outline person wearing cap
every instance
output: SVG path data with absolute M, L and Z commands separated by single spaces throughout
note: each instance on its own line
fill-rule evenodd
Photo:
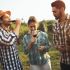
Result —
M 28 55 L 29 59 L 30 66 L 30 70 L 51 70 L 49 64 L 48 63 L 48 59 L 45 58 L 44 55 L 48 50 L 49 48 L 49 44 L 48 37 L 46 33 L 42 31 L 37 31 L 37 27 L 38 23 L 35 17 L 34 16 L 30 16 L 28 22 L 28 29 L 29 29 L 28 33 L 24 35 L 23 40 L 23 47 L 24 53 Z
M 65 13 L 65 7 L 66 9 L 65 4 L 64 2 L 60 0 L 57 0 L 51 3 L 51 5 L 53 14 L 56 20 L 56 22 L 53 27 L 53 34 L 54 46 L 58 51 L 59 49 L 60 54 L 61 52 L 60 64 L 61 70 L 70 70 L 70 15 L 69 15 Z
M 18 19 L 17 18 L 15 24 L 16 22 L 16 26 L 13 31 L 12 29 L 11 31 L 10 25 L 12 24 L 8 21 L 12 20 L 10 19 L 11 13 L 10 11 L 6 11 L 0 10 L 0 22 L 1 20 L 0 25 L 0 61 L 2 68 L 1 70 L 23 70 L 20 60 L 18 56 L 18 52 L 16 46 L 16 42 L 19 35 L 19 31 L 21 23 L 22 22 Z

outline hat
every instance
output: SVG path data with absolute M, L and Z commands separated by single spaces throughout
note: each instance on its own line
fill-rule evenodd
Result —
M 0 10 L 0 17 L 4 15 L 5 13 L 9 15 L 11 15 L 11 12 L 9 11 Z

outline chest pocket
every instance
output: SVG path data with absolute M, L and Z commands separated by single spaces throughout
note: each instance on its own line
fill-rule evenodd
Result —
M 37 41 L 40 47 L 42 44 L 44 46 L 46 42 L 44 41 L 46 41 L 44 35 L 41 33 L 42 34 L 38 35 Z

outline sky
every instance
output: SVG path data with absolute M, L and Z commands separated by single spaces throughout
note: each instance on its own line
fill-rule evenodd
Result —
M 31 16 L 35 16 L 36 17 L 38 21 L 47 20 L 55 19 L 54 18 L 52 12 L 51 3 L 56 0 L 0 0 L 0 9 L 5 10 L 10 10 L 12 15 L 11 14 L 11 19 L 15 19 L 18 18 L 22 19 L 23 17 L 23 21 L 27 22 L 27 21 L 30 15 Z M 64 1 L 66 5 L 66 9 L 65 12 L 70 14 L 70 7 L 69 3 L 70 5 L 70 0 L 62 0 Z

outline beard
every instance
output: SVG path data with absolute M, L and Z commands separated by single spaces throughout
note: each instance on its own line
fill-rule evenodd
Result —
M 59 18 L 59 16 L 54 16 L 57 21 Z
M 10 22 L 6 21 L 4 23 L 5 26 L 10 26 L 11 25 Z
M 54 15 L 55 19 L 57 20 L 61 18 L 62 17 L 62 13 L 61 11 L 58 15 Z

